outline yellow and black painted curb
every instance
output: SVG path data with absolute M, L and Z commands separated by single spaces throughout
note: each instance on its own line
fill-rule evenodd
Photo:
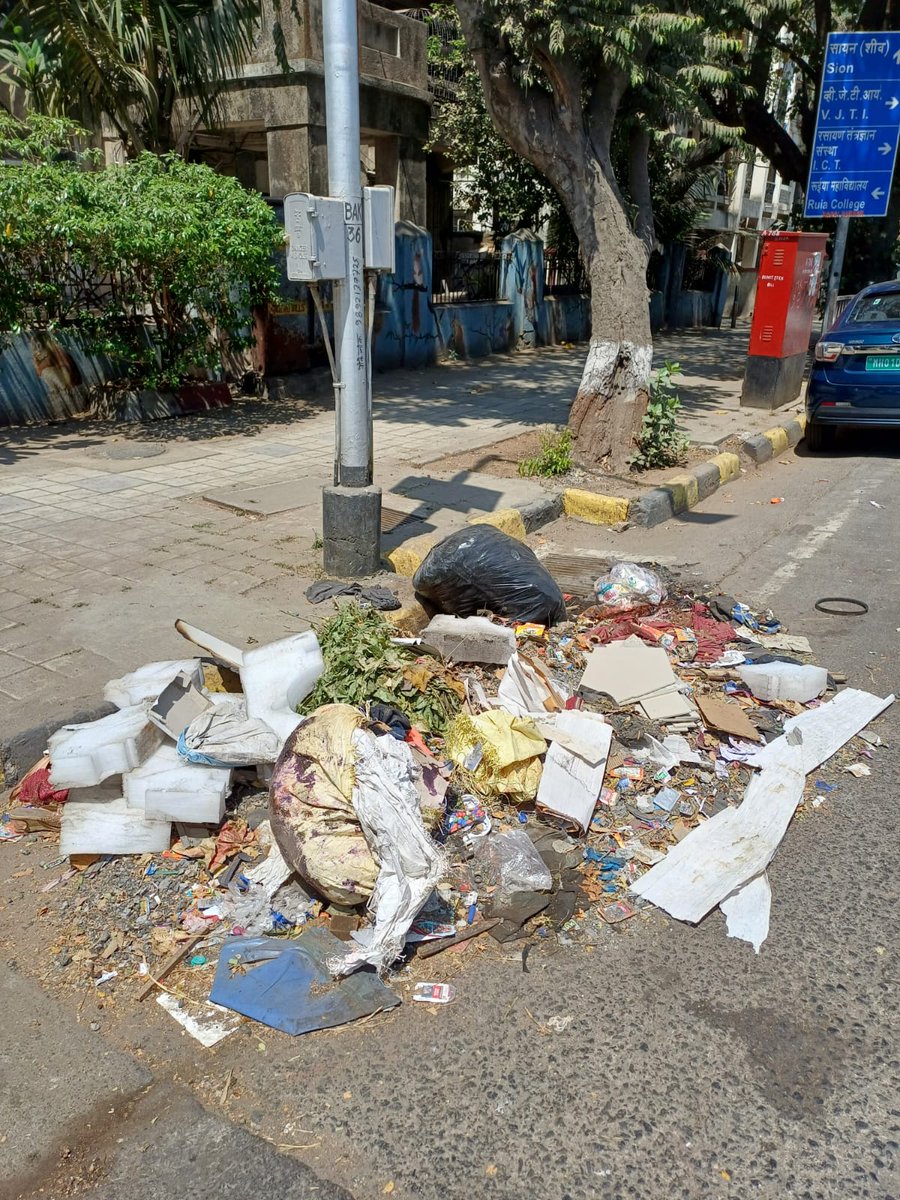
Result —
M 726 450 L 636 497 L 628 498 L 571 488 L 519 508 L 508 508 L 470 518 L 468 524 L 489 523 L 521 541 L 530 532 L 564 515 L 593 524 L 608 526 L 628 524 L 650 528 L 690 509 L 741 474 L 741 456 Z M 783 424 L 746 438 L 741 443 L 741 451 L 752 463 L 759 465 L 797 444 L 804 437 L 806 419 L 803 413 Z M 447 534 L 433 534 L 413 538 L 387 553 L 385 559 L 390 568 L 399 575 L 412 576 L 427 554 Z

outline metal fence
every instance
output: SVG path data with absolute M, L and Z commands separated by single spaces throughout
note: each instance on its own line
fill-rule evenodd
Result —
M 559 255 L 554 250 L 545 250 L 544 263 L 544 295 L 566 295 L 587 293 L 589 289 L 589 282 L 579 254 Z
M 453 251 L 434 253 L 432 275 L 432 303 L 466 303 L 495 301 L 499 294 L 501 255 L 495 252 Z

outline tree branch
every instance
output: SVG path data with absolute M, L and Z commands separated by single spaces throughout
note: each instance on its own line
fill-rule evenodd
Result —
M 544 172 L 549 162 L 559 155 L 555 129 L 561 134 L 570 132 L 560 128 L 554 110 L 554 99 L 540 88 L 523 89 L 514 77 L 514 61 L 502 45 L 499 32 L 486 20 L 481 0 L 459 0 L 457 7 L 462 32 L 468 49 L 476 65 L 483 87 L 486 106 L 496 129 L 512 148 Z
M 653 205 L 649 174 L 650 133 L 645 125 L 634 123 L 629 132 L 629 151 L 628 155 L 629 187 L 631 198 L 636 208 L 635 233 L 645 245 L 648 256 L 655 248 L 657 243 L 653 211 Z

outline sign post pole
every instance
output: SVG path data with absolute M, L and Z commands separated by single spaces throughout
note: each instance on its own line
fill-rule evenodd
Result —
M 833 315 L 840 289 L 840 284 L 850 223 L 849 217 L 840 217 L 837 221 L 834 239 L 832 261 L 829 275 L 822 329 L 824 335 L 833 323 Z
M 334 485 L 323 490 L 324 568 L 329 575 L 355 578 L 376 573 L 380 566 L 381 489 L 373 486 L 372 407 L 365 305 L 362 186 L 361 182 L 357 0 L 328 0 L 323 5 L 323 29 L 329 195 L 343 202 L 346 257 L 346 275 L 334 283 L 334 325 L 338 379 L 336 383 L 336 447 Z

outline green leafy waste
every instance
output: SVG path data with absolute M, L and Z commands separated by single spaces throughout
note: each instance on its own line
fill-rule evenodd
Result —
M 411 723 L 425 732 L 443 733 L 450 720 L 460 711 L 465 689 L 448 674 L 442 663 L 430 656 L 417 656 L 407 648 L 392 644 L 396 631 L 380 613 L 353 602 L 346 604 L 317 631 L 325 663 L 325 672 L 311 693 L 298 707 L 298 712 L 306 716 L 325 704 L 344 703 L 358 707 L 370 702 L 392 705 L 407 716 Z

